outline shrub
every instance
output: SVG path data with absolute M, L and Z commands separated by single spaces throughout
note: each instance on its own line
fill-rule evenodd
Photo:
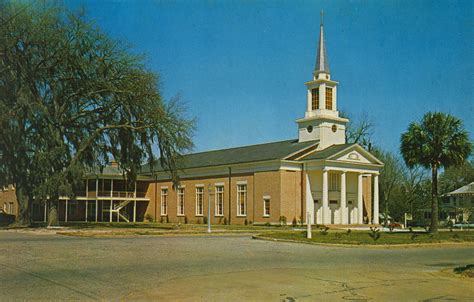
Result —
M 205 216 L 203 218 L 203 223 L 206 224 L 208 223 L 208 218 L 209 217 Z
M 245 219 L 244 223 L 247 227 L 248 223 L 248 221 L 249 220 Z
M 348 229 L 346 233 L 346 235 L 350 235 L 352 231 L 351 229 Z
M 167 223 L 171 222 L 169 220 L 169 216 L 167 215 L 165 216 L 166 220 L 166 224 Z
M 296 217 L 294 217 L 292 222 L 292 226 L 295 227 L 296 227 L 298 223 L 297 224 L 297 220 Z
M 413 242 L 416 238 L 417 237 L 419 236 L 415 233 L 411 233 L 411 234 L 410 238 Z
M 370 231 L 369 236 L 375 241 L 377 241 L 380 237 L 381 236 L 380 231 L 378 228 L 374 227 L 370 227 Z
M 253 221 L 249 221 L 249 224 L 252 225 L 253 225 Z
M 267 226 L 271 226 L 270 222 L 267 222 L 263 225 Z
M 187 216 L 184 216 L 184 223 L 187 224 L 188 224 L 188 220 Z
M 145 217 L 145 221 L 148 222 L 153 222 L 154 220 L 154 218 L 152 214 L 146 214 Z
M 325 226 L 324 226 L 320 228 L 320 233 L 323 235 L 327 235 L 328 233 L 329 227 Z
M 281 225 L 285 225 L 287 224 L 287 220 L 286 216 L 280 216 L 279 220 L 280 224 Z

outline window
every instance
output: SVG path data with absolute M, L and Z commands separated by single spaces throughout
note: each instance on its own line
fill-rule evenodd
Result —
M 224 186 L 216 186 L 215 188 L 216 192 L 215 201 L 215 216 L 223 216 L 224 200 Z
M 326 94 L 325 92 L 326 98 L 326 109 L 329 110 L 333 110 L 333 89 L 330 87 L 326 87 Z
M 270 215 L 270 198 L 264 198 L 263 203 L 264 208 L 263 215 L 265 217 L 269 217 Z
M 246 211 L 247 191 L 247 185 L 245 184 L 241 184 L 243 185 L 237 185 L 237 210 L 238 216 L 244 216 L 246 215 Z
M 312 110 L 320 109 L 319 108 L 319 88 L 316 88 L 311 90 L 312 102 Z
M 168 204 L 167 200 L 168 194 L 168 189 L 161 189 L 161 215 L 167 215 Z
M 94 219 L 96 214 L 96 202 L 89 201 L 87 204 L 87 207 L 88 219 Z
M 68 216 L 73 217 L 77 215 L 78 209 L 78 205 L 77 201 L 68 201 Z
M 178 188 L 178 202 L 177 211 L 177 215 L 183 216 L 184 215 L 185 197 L 185 189 L 183 188 Z
M 332 191 L 339 191 L 340 189 L 340 175 L 336 173 L 329 173 L 329 190 Z
M 336 204 L 337 205 L 338 204 L 338 200 L 331 200 L 330 199 L 329 204 Z
M 196 216 L 202 216 L 203 214 L 203 204 L 204 192 L 204 188 L 202 187 L 196 187 Z

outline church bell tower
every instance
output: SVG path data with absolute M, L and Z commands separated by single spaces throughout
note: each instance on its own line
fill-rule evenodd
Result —
M 319 141 L 318 149 L 323 149 L 332 145 L 345 143 L 345 127 L 348 119 L 339 117 L 339 113 L 337 110 L 337 88 L 338 82 L 331 80 L 328 60 L 326 52 L 326 46 L 324 33 L 323 14 L 321 11 L 320 34 L 315 67 L 312 80 L 306 83 L 307 91 L 307 104 L 305 117 L 297 120 L 299 136 L 299 142 L 314 141 Z

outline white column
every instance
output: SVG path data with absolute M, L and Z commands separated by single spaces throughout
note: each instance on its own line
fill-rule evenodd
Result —
M 109 216 L 109 222 L 112 222 L 112 212 L 113 200 L 110 200 L 110 212 L 109 210 L 110 216 L 109 214 L 110 218 Z
M 88 218 L 88 200 L 86 200 L 86 204 L 85 215 L 85 222 L 87 222 Z
M 374 197 L 373 216 L 373 223 L 375 224 L 379 224 L 379 184 L 378 180 L 379 176 L 378 174 L 375 174 L 373 178 L 374 180 Z
M 348 211 L 346 201 L 346 171 L 343 171 L 341 175 L 341 184 L 340 189 L 341 187 L 340 206 L 340 214 L 341 224 L 348 224 Z
M 314 213 L 315 213 L 314 204 L 314 200 L 312 195 L 311 188 L 310 180 L 308 172 L 306 170 L 306 211 L 313 214 L 309 215 L 311 216 L 306 215 L 306 223 L 310 223 L 311 224 L 315 223 L 315 218 L 316 220 Z M 310 220 L 308 221 L 307 219 L 309 216 Z
M 357 197 L 358 205 L 358 221 L 356 221 L 360 224 L 363 224 L 363 186 L 362 182 L 363 178 L 362 174 L 359 174 L 358 177 L 358 199 Z
M 311 91 L 309 88 L 307 91 L 307 112 L 311 111 L 312 109 L 312 98 Z
M 110 196 L 111 198 L 113 195 L 113 179 L 111 179 L 111 183 Z
M 87 199 L 88 196 L 88 191 L 89 193 L 88 184 L 88 179 L 84 180 L 86 181 L 86 194 L 85 195 Z
M 326 98 L 325 91 L 326 85 L 324 83 L 319 86 L 319 108 L 322 109 L 326 109 Z
M 322 224 L 326 224 L 330 223 L 329 211 L 328 198 L 328 170 L 323 170 L 323 178 L 322 197 Z
M 44 207 L 44 222 L 47 222 L 47 202 L 45 202 Z
M 134 200 L 133 216 L 133 221 L 135 224 L 136 220 L 136 200 Z
M 69 221 L 68 220 L 68 199 L 66 199 L 65 202 L 65 222 Z
M 99 182 L 97 177 L 96 179 L 96 209 L 95 222 L 98 222 L 98 198 L 97 200 L 98 196 L 98 188 Z

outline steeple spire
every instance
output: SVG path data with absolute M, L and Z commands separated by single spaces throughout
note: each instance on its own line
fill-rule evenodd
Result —
M 324 18 L 324 13 L 325 12 L 321 11 L 320 16 L 320 32 L 318 49 L 317 53 L 316 64 L 315 69 L 313 74 L 315 78 L 321 73 L 330 74 L 329 65 L 326 52 L 326 48 L 324 36 L 324 23 L 323 16 Z

